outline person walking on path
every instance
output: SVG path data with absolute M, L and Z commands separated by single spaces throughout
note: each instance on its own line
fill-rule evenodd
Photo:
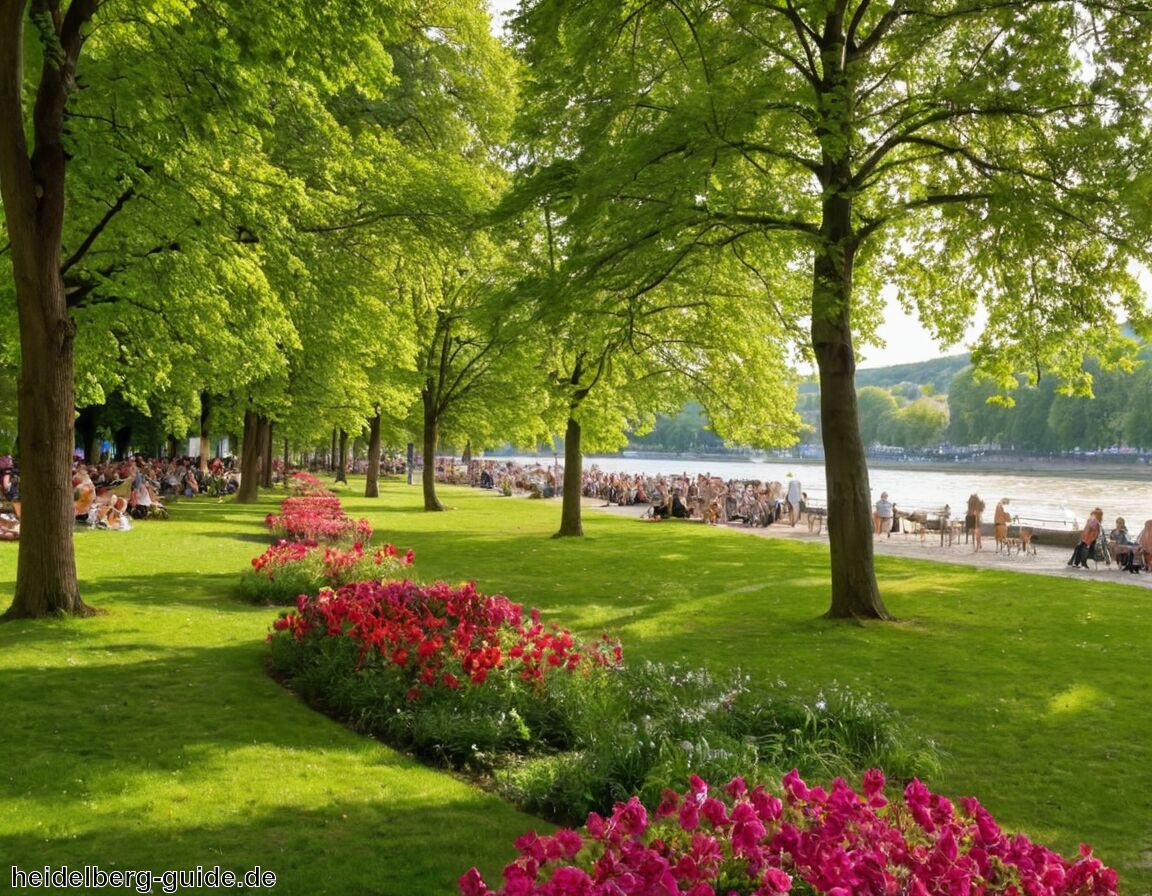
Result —
M 802 503 L 802 489 L 800 481 L 793 477 L 793 473 L 788 473 L 787 500 L 790 525 L 794 527 L 798 519 Z
M 886 533 L 890 536 L 894 510 L 894 505 L 889 500 L 887 491 L 881 493 L 880 499 L 876 502 L 874 510 L 875 535 Z
M 982 550 L 982 514 L 986 505 L 977 493 L 972 493 L 968 499 L 965 529 L 971 531 L 974 545 L 973 550 L 978 551 Z

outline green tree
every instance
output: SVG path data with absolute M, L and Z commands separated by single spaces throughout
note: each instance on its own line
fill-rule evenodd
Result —
M 898 403 L 890 391 L 869 385 L 857 391 L 857 400 L 860 416 L 860 426 L 861 438 L 865 445 L 878 444 L 897 444 L 885 430 L 885 426 L 891 416 L 898 408 Z
M 787 289 L 785 276 L 807 267 L 810 289 L 804 308 L 789 302 L 790 327 L 806 315 L 819 375 L 830 515 L 831 617 L 888 617 L 875 578 L 870 523 L 870 492 L 854 386 L 854 332 L 869 339 L 879 317 L 880 285 L 891 279 L 938 339 L 959 339 L 978 302 L 988 306 L 990 323 L 977 358 L 1008 386 L 1012 370 L 1049 367 L 1073 381 L 1089 347 L 1117 362 L 1126 346 L 1110 313 L 1148 322 L 1126 262 L 1138 253 L 1126 192 L 1135 182 L 1133 147 L 1145 146 L 1146 22 L 1142 15 L 1091 3 L 1020 3 L 1007 7 L 954 0 L 929 7 L 830 0 L 804 6 L 736 0 L 719 5 L 703 0 L 640 2 L 540 0 L 526 3 L 515 25 L 535 76 L 530 109 L 550 145 L 564 148 L 564 165 L 589 174 L 576 196 L 618 224 L 587 267 L 625 269 L 638 254 L 656 247 L 671 259 L 705 245 L 721 250 L 757 245 L 757 255 L 776 254 L 763 292 L 776 296 Z M 1103 292 L 1112 300 L 1084 327 L 1086 298 Z
M 548 400 L 536 375 L 540 341 L 534 338 L 532 325 L 524 311 L 507 301 L 507 266 L 488 239 L 475 234 L 462 250 L 444 251 L 434 263 L 425 264 L 416 276 L 409 278 L 408 288 L 418 347 L 417 367 L 420 395 L 416 430 L 421 432 L 423 457 L 422 488 L 425 511 L 444 510 L 435 490 L 435 456 L 444 436 L 481 447 L 504 443 L 535 444 L 547 430 L 540 417 Z
M 928 398 L 921 398 L 908 404 L 894 412 L 891 416 L 897 438 L 893 443 L 904 447 L 923 448 L 939 444 L 942 440 L 947 428 L 948 418 L 946 406 L 941 402 Z
M 613 221 L 586 221 L 572 190 L 583 186 L 578 172 L 561 172 L 566 183 L 557 189 L 556 170 L 545 165 L 525 179 L 510 205 L 520 204 L 523 233 L 540 235 L 525 241 L 524 256 L 532 267 L 520 283 L 520 300 L 530 303 L 545 345 L 547 377 L 555 405 L 564 415 L 565 470 L 559 536 L 582 536 L 581 491 L 584 450 L 617 450 L 626 444 L 627 432 L 644 432 L 652 425 L 655 413 L 675 411 L 692 397 L 705 406 L 714 431 L 730 442 L 767 447 L 793 443 L 799 422 L 795 412 L 796 377 L 765 348 L 779 332 L 779 320 L 770 305 L 752 300 L 763 279 L 752 259 L 731 254 L 718 260 L 704 253 L 672 260 L 658 249 L 632 254 L 624 271 L 610 264 L 590 270 L 583 263 L 612 232 Z
M 1140 354 L 1142 364 L 1123 387 L 1123 437 L 1129 445 L 1142 449 L 1152 448 L 1152 366 L 1148 363 L 1152 358 L 1152 347 L 1146 346 Z
M 162 384 L 168 371 L 162 337 L 168 327 L 196 351 L 194 324 L 269 307 L 251 299 L 274 294 L 265 285 L 260 231 L 283 219 L 281 197 L 292 192 L 289 178 L 273 176 L 261 151 L 260 130 L 274 104 L 270 90 L 289 62 L 295 78 L 338 92 L 355 83 L 384 83 L 391 65 L 380 41 L 397 24 L 394 9 L 383 4 L 357 10 L 302 4 L 271 18 L 243 3 L 188 7 L 144 0 L 107 5 L 95 0 L 6 0 L 0 4 L 0 177 L 19 323 L 21 369 L 19 419 L 25 509 L 12 616 L 90 613 L 80 596 L 72 550 L 72 509 L 69 482 L 79 321 L 90 308 L 89 333 L 112 317 L 110 354 L 123 356 L 130 346 L 154 381 Z M 164 264 L 181 265 L 186 275 L 177 281 L 187 294 L 201 297 L 195 313 L 176 320 L 170 304 L 147 301 Z M 274 358 L 254 351 L 260 338 L 275 344 L 278 329 L 257 313 L 260 326 L 248 332 L 247 358 Z M 139 227 L 114 228 L 128 208 L 138 216 Z M 142 407 L 132 383 L 125 381 L 119 391 Z M 141 339 L 130 340 L 120 332 L 139 325 Z M 145 182 L 160 192 L 139 203 Z M 134 317 L 125 311 L 135 301 L 144 315 Z M 143 330 L 162 321 L 161 336 Z M 66 185 L 66 169 L 83 175 Z M 229 284 L 213 296 L 208 284 Z

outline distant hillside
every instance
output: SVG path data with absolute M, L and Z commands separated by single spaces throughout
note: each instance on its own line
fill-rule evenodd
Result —
M 855 379 L 857 389 L 870 386 L 888 389 L 903 383 L 912 383 L 920 385 L 930 385 L 937 394 L 946 394 L 955 375 L 970 364 L 969 354 L 965 354 L 945 357 L 920 362 L 877 368 L 857 370 Z

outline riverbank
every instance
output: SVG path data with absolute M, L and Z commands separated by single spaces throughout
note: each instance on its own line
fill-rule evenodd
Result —
M 975 551 L 972 544 L 959 539 L 951 544 L 941 544 L 939 533 L 930 533 L 925 537 L 901 534 L 874 537 L 874 550 L 877 555 L 895 556 L 944 563 L 1063 578 L 1100 580 L 1152 590 L 1152 573 L 1131 574 L 1120 569 L 1116 565 L 1094 564 L 1085 569 L 1067 566 L 1071 551 L 1062 547 L 1035 545 L 1035 553 L 996 551 L 994 539 L 984 536 L 982 550 Z M 812 532 L 803 520 L 794 527 L 781 523 L 765 527 L 750 527 L 739 524 L 721 524 L 723 528 L 760 538 L 783 538 L 803 542 L 828 544 L 827 532 L 821 527 L 820 533 Z M 635 517 L 638 525 L 704 526 L 695 520 L 655 522 L 641 518 L 647 507 L 604 506 L 601 501 L 585 500 L 585 509 L 626 517 Z
M 1050 457 L 997 453 L 961 459 L 943 457 L 938 459 L 871 456 L 866 459 L 869 469 L 884 469 L 910 471 L 965 472 L 1048 475 L 1056 473 L 1070 473 L 1097 478 L 1110 478 L 1133 475 L 1152 476 L 1152 469 L 1140 455 L 1108 455 L 1093 457 Z M 635 459 L 672 464 L 727 463 L 747 465 L 750 471 L 763 464 L 824 468 L 825 460 L 821 457 L 795 457 L 768 455 L 754 458 L 736 455 L 686 454 L 651 452 L 629 452 L 612 455 L 586 455 L 585 464 L 607 461 L 622 463 Z

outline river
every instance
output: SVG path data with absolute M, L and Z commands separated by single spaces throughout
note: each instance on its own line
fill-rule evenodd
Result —
M 874 501 L 885 490 L 900 511 L 935 510 L 949 504 L 955 516 L 964 512 L 969 494 L 976 492 L 986 503 L 985 520 L 990 520 L 993 507 L 1001 498 L 1009 498 L 1008 510 L 1026 523 L 1053 528 L 1078 528 L 1096 505 L 1105 511 L 1105 528 L 1110 530 L 1117 515 L 1125 517 L 1129 531 L 1139 531 L 1146 519 L 1152 519 L 1152 469 L 1136 465 L 1128 472 L 1093 473 L 1089 476 L 1074 472 L 1006 472 L 1002 470 L 904 468 L 884 465 L 870 468 L 869 477 Z M 812 503 L 822 505 L 826 498 L 825 471 L 823 464 L 800 461 L 749 462 L 610 456 L 589 456 L 583 461 L 586 469 L 596 466 L 603 471 L 663 475 L 707 473 L 724 479 L 786 481 L 789 473 L 799 478 Z M 551 467 L 555 460 L 546 455 L 491 459 Z

